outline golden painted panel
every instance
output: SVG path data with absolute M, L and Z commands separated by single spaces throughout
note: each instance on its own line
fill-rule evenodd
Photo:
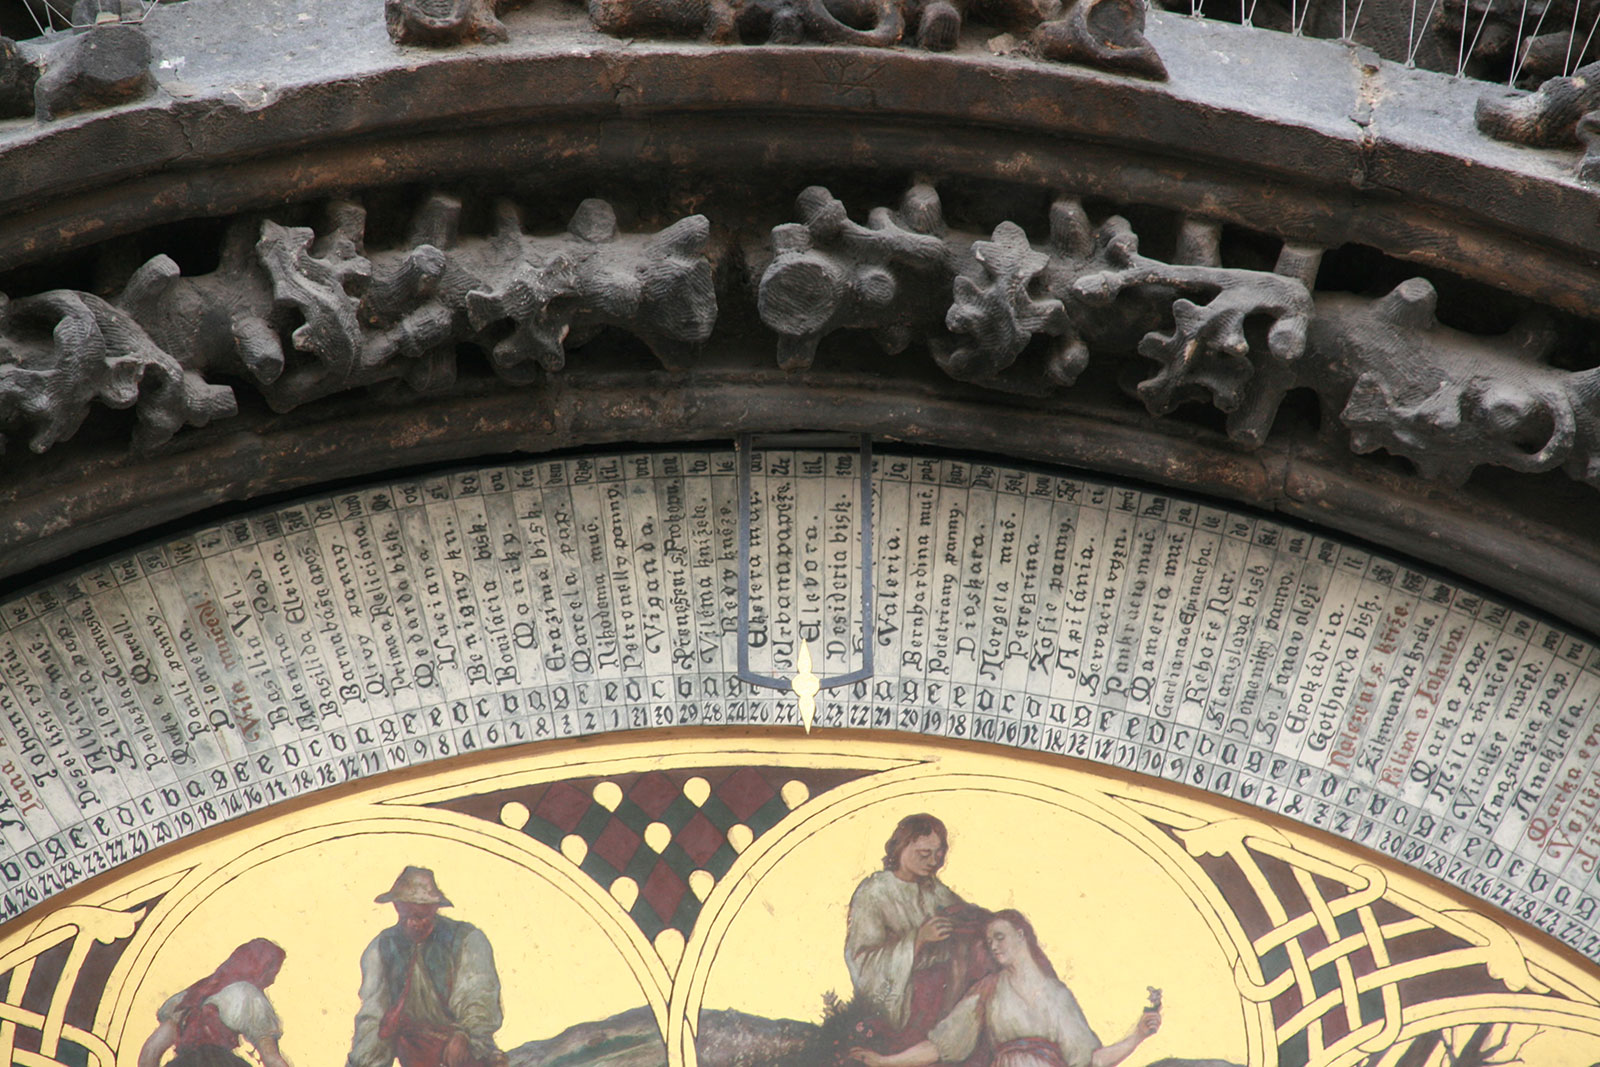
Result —
M 0 935 L 0 1062 L 29 1067 L 283 1067 L 718 1067 L 826 1067 L 958 1063 L 973 1067 L 1442 1067 L 1591 1064 L 1600 1059 L 1600 976 L 1545 937 L 1379 855 L 1210 795 L 1077 763 L 926 740 L 723 731 L 513 749 L 375 779 L 211 831 L 91 883 Z

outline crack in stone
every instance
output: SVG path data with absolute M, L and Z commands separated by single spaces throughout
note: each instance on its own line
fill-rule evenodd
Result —
M 1371 170 L 1377 147 L 1378 137 L 1376 131 L 1377 112 L 1385 93 L 1382 87 L 1382 59 L 1376 52 L 1366 46 L 1354 45 L 1350 48 L 1351 59 L 1356 64 L 1359 81 L 1356 104 L 1348 118 L 1361 130 L 1357 153 L 1358 169 L 1353 176 L 1354 183 L 1359 189 L 1371 186 Z

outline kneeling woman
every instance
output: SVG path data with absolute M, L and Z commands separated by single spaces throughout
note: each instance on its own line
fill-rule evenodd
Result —
M 238 946 L 212 974 L 169 998 L 157 1012 L 158 1026 L 143 1045 L 138 1058 L 138 1067 L 158 1067 L 169 1048 L 176 1054 L 166 1067 L 252 1067 L 234 1051 L 242 1037 L 254 1048 L 264 1067 L 289 1067 L 277 1045 L 283 1029 L 264 991 L 274 982 L 286 956 L 283 949 L 269 940 L 258 938 Z
M 994 1050 L 994 1067 L 1115 1067 L 1160 1028 L 1160 1012 L 1145 1011 L 1128 1035 L 1112 1045 L 1102 1046 L 1067 986 L 1061 982 L 1040 948 L 1031 925 L 1018 911 L 999 911 L 986 926 L 986 943 L 1000 970 L 980 981 L 929 1033 L 929 1039 L 891 1056 L 857 1048 L 850 1055 L 868 1067 L 927 1067 L 937 1062 L 958 1063 L 969 1058 L 985 1035 Z

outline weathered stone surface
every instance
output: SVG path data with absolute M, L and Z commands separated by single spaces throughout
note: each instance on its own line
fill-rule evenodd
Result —
M 1166 68 L 1156 50 L 1144 36 L 1145 8 L 1142 0 L 1073 0 L 1063 17 L 1040 25 L 1035 34 L 1038 51 L 1047 58 L 1078 63 L 1110 71 L 1161 80 L 1167 77 Z
M 847 6 L 851 8 L 849 22 L 841 18 L 826 0 L 588 0 L 587 7 L 593 26 L 603 33 L 620 36 L 700 37 L 719 44 L 756 43 L 794 44 L 808 41 L 882 48 L 898 43 L 905 29 L 905 16 L 900 0 L 867 0 Z
M 1135 391 L 1152 415 L 1166 416 L 1188 403 L 1208 403 L 1227 415 L 1227 435 L 1248 448 L 1264 444 L 1289 391 L 1311 389 L 1322 404 L 1325 430 L 1343 425 L 1356 452 L 1383 450 L 1409 458 L 1424 475 L 1460 485 L 1482 464 L 1531 473 L 1564 469 L 1574 478 L 1600 486 L 1600 372 L 1552 367 L 1556 341 L 1534 318 L 1513 334 L 1486 338 L 1443 327 L 1435 318 L 1436 291 L 1426 279 L 1412 278 L 1381 299 L 1312 293 L 1322 255 L 1320 249 L 1285 243 L 1274 272 L 1223 267 L 1219 225 L 1191 218 L 1179 229 L 1174 263 L 1143 256 L 1130 223 L 1113 216 L 1093 232 L 1078 198 L 1056 200 L 1047 243 L 1036 247 L 1019 224 L 1002 221 L 988 240 L 948 228 L 935 190 L 921 184 L 908 192 L 899 210 L 874 209 L 866 226 L 851 222 L 842 203 L 820 186 L 805 190 L 797 204 L 801 220 L 772 230 L 772 257 L 757 285 L 762 321 L 779 334 L 778 362 L 786 371 L 811 367 L 820 340 L 837 330 L 865 328 L 890 355 L 918 341 L 945 372 L 964 381 L 1019 387 L 1071 386 L 1095 356 L 1117 360 L 1131 347 L 1159 368 L 1147 378 L 1129 364 Z M 1051 338 L 1041 374 L 1011 369 L 1036 335 Z
M 446 46 L 477 42 L 494 42 L 507 40 L 508 34 L 496 13 L 496 0 L 385 0 L 385 19 L 390 36 L 396 43 Z
M 149 5 L 143 0 L 77 0 L 71 6 L 69 16 L 71 24 L 76 27 L 89 27 L 104 21 L 120 21 L 124 19 L 138 19 L 144 16 Z
M 44 72 L 35 85 L 35 106 L 38 119 L 47 120 L 82 111 L 106 108 L 137 101 L 153 92 L 155 82 L 150 70 L 152 55 L 149 39 L 134 25 L 112 23 L 98 25 L 84 33 L 67 38 L 48 53 Z
M 1143 5 L 1135 0 L 1071 0 L 1063 7 L 1061 0 L 1030 3 L 1025 0 L 1003 0 L 988 4 L 949 0 L 657 0 L 587 0 L 594 28 L 616 36 L 699 36 L 721 44 L 762 42 L 792 45 L 804 41 L 884 48 L 906 41 L 933 52 L 955 49 L 968 15 L 974 13 L 990 25 L 1029 37 L 1031 51 L 1041 57 L 1160 80 L 1167 75 L 1155 48 L 1143 37 Z
M 0 118 L 26 117 L 34 113 L 34 90 L 39 74 L 38 67 L 19 51 L 15 42 L 0 36 Z
M 420 392 L 438 391 L 455 382 L 455 344 L 472 341 L 491 349 L 491 363 L 504 379 L 521 383 L 563 368 L 568 337 L 611 325 L 631 330 L 673 365 L 709 335 L 716 317 L 704 217 L 689 217 L 651 236 L 621 234 L 609 203 L 595 199 L 581 203 L 566 234 L 552 238 L 527 235 L 509 201 L 499 205 L 500 226 L 492 239 L 457 240 L 458 201 L 438 195 L 422 204 L 416 228 L 434 241 L 368 258 L 364 250 L 365 210 L 353 202 L 334 202 L 320 231 L 267 220 L 234 224 L 217 271 L 189 280 L 167 256 L 156 256 L 133 273 L 115 306 L 89 293 L 60 290 L 13 301 L 0 323 L 0 430 L 28 431 L 30 447 L 41 452 L 74 435 L 94 405 L 138 408 L 135 449 L 164 444 L 184 425 L 199 425 L 236 413 L 233 388 L 206 380 L 219 374 L 244 377 L 275 409 L 286 411 L 322 397 L 391 380 L 401 380 Z
M 1144 33 L 1173 75 L 1170 84 L 1039 62 L 1028 29 L 997 3 L 950 4 L 965 23 L 949 52 L 804 46 L 763 50 L 617 41 L 595 33 L 580 11 L 533 5 L 502 13 L 511 38 L 497 48 L 448 53 L 393 48 L 377 1 L 192 0 L 156 8 L 148 23 L 167 93 L 53 126 L 12 122 L 0 131 L 0 285 L 13 294 L 87 291 L 128 312 L 158 348 L 209 384 L 233 389 L 241 414 L 210 427 L 188 426 L 152 456 L 127 449 L 138 411 L 92 415 L 76 437 L 33 459 L 14 449 L 0 490 L 6 571 L 64 552 L 69 539 L 33 545 L 27 532 L 70 523 L 77 547 L 194 506 L 404 462 L 618 439 L 714 438 L 733 426 L 849 425 L 931 443 L 1042 456 L 1295 512 L 1521 589 L 1577 618 L 1567 576 L 1592 573 L 1593 490 L 1560 476 L 1589 431 L 1556 438 L 1544 383 L 1505 409 L 1470 390 L 1451 410 L 1492 427 L 1461 490 L 1415 476 L 1448 426 L 1403 375 L 1370 402 L 1349 380 L 1291 387 L 1280 403 L 1255 402 L 1276 365 L 1262 312 L 1245 315 L 1243 361 L 1229 354 L 1209 290 L 1182 295 L 1203 316 L 1189 378 L 1169 286 L 1133 283 L 1100 308 L 1074 291 L 1081 276 L 1132 269 L 1108 261 L 1110 216 L 1125 214 L 1155 264 L 1281 275 L 1313 292 L 1308 354 L 1344 312 L 1337 297 L 1271 260 L 1283 241 L 1342 267 L 1353 314 L 1372 315 L 1376 297 L 1417 276 L 1439 290 L 1440 332 L 1413 335 L 1449 359 L 1501 337 L 1521 310 L 1554 309 L 1557 339 L 1549 354 L 1490 369 L 1513 384 L 1529 365 L 1582 400 L 1586 317 L 1600 302 L 1593 192 L 1568 179 L 1559 155 L 1483 138 L 1471 125 L 1478 88 L 1323 42 L 1149 12 Z M 823 181 L 870 237 L 870 209 L 919 182 L 944 194 L 940 266 L 886 260 L 901 301 L 883 305 L 868 269 L 806 369 L 781 370 L 760 311 L 760 277 L 777 257 L 768 236 L 806 183 Z M 647 339 L 645 317 L 613 324 L 645 277 L 601 292 L 581 267 L 516 278 L 469 265 L 498 229 L 489 200 L 512 190 L 539 255 L 594 253 L 624 264 L 648 235 L 696 213 L 707 218 L 702 290 L 723 305 L 713 337 Z M 447 188 L 466 203 L 456 245 L 397 219 L 423 188 Z M 617 243 L 562 235 L 570 208 L 589 195 L 622 205 Z M 307 206 L 353 195 L 376 213 L 357 245 Z M 1272 422 L 1259 446 L 1219 404 L 1211 385 Z M 140 301 L 126 290 L 132 267 L 165 250 L 193 274 L 145 272 Z M 862 260 L 821 228 L 809 250 L 853 276 Z M 877 7 L 833 2 L 829 11 L 856 33 L 877 33 Z M 1172 413 L 1153 417 L 1136 386 L 1170 371 Z M 1212 258 L 1181 249 L 1176 227 L 1216 233 Z M 900 40 L 921 43 L 928 6 L 905 16 Z M 268 242 L 281 285 L 261 260 L 263 211 L 279 229 Z M 1148 333 L 1168 338 L 1165 364 L 1138 355 Z M 215 269 L 218 222 L 240 219 Z M 638 308 L 703 308 L 704 300 L 641 300 Z M 765 39 L 758 12 L 740 39 Z M 986 33 L 1003 26 L 1012 39 L 986 48 Z M 236 32 L 245 11 L 263 33 Z
M 917 186 L 907 194 L 898 213 L 876 208 L 866 227 L 849 220 L 845 206 L 821 186 L 803 190 L 796 205 L 801 222 L 781 225 L 772 231 L 772 246 L 776 255 L 761 276 L 757 299 L 762 320 L 779 333 L 778 362 L 786 371 L 810 367 L 819 341 L 834 330 L 848 327 L 873 329 L 886 350 L 900 351 L 910 343 L 930 284 L 936 289 L 947 273 L 948 251 L 941 232 L 944 228 L 937 195 L 929 186 Z
M 1249 449 L 1264 444 L 1290 391 L 1311 389 L 1323 407 L 1325 432 L 1342 425 L 1357 453 L 1381 448 L 1412 461 L 1425 476 L 1459 484 L 1484 464 L 1532 474 L 1560 469 L 1600 486 L 1600 371 L 1557 367 L 1557 338 L 1533 309 L 1523 329 L 1503 336 L 1473 335 L 1438 323 L 1434 285 L 1414 277 L 1380 299 L 1314 291 L 1322 250 L 1283 242 L 1274 271 L 1224 266 L 1219 224 L 1191 217 L 1178 228 L 1171 262 L 1140 254 L 1138 236 L 1120 215 L 1093 226 L 1078 197 L 1057 197 L 1042 245 L 1014 221 L 1002 221 L 986 236 L 949 227 L 936 189 L 918 183 L 896 209 L 878 208 L 860 225 L 827 189 L 813 185 L 797 198 L 799 221 L 772 228 L 769 247 L 746 255 L 758 268 L 754 310 L 777 336 L 777 364 L 791 373 L 812 367 L 821 340 L 839 331 L 866 330 L 891 357 L 918 345 L 951 378 L 1042 395 L 1074 384 L 1093 360 L 1113 362 L 1152 415 L 1167 416 L 1189 403 L 1209 404 L 1225 414 L 1227 436 Z M 37 424 L 31 442 L 40 451 L 74 434 L 94 401 L 115 408 L 144 403 L 137 446 L 163 443 L 180 428 L 232 413 L 231 389 L 208 380 L 242 375 L 276 411 L 289 411 L 324 397 L 397 379 L 424 393 L 453 385 L 459 345 L 482 350 L 500 380 L 539 384 L 565 369 L 568 349 L 618 327 L 647 344 L 665 368 L 686 369 L 718 316 L 709 220 L 696 214 L 650 235 L 623 234 L 608 201 L 584 200 L 560 236 L 529 234 L 518 205 L 501 199 L 488 237 L 462 237 L 460 200 L 436 193 L 417 208 L 411 244 L 368 255 L 366 209 L 352 201 L 332 202 L 321 228 L 245 221 L 234 224 L 215 272 L 189 280 L 163 255 L 133 272 L 115 307 L 90 294 L 61 291 L 17 301 L 0 335 L 24 344 L 41 308 L 54 334 L 51 356 L 10 355 L 10 419 Z M 1047 339 L 1040 360 L 1018 364 L 1036 338 Z M 156 386 L 142 397 L 135 385 L 148 372 Z
M 11 433 L 26 432 L 30 449 L 40 453 L 77 432 L 94 405 L 136 409 L 135 448 L 147 448 L 167 442 L 182 426 L 202 424 L 237 413 L 231 388 L 209 384 L 160 349 L 126 311 L 90 294 L 57 290 L 10 302 L 0 318 L 0 425 Z M 153 269 L 176 271 L 167 260 Z
M 1499 92 L 1485 93 L 1479 100 L 1476 111 L 1477 126 L 1482 132 L 1500 140 L 1541 147 L 1552 147 L 1583 144 L 1586 152 L 1576 167 L 1578 176 L 1587 181 L 1600 181 L 1600 106 L 1600 62 L 1579 69 L 1569 77 L 1549 78 L 1534 93 L 1509 97 Z

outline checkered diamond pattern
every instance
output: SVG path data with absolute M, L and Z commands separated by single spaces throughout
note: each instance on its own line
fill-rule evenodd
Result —
M 1269 1005 L 1276 1032 L 1278 1067 L 1314 1067 L 1340 1060 L 1398 1030 L 1409 1008 L 1442 998 L 1506 990 L 1506 983 L 1491 976 L 1485 948 L 1457 922 L 1391 894 L 1384 873 L 1370 865 L 1341 870 L 1289 847 L 1269 831 L 1251 838 L 1248 827 L 1211 824 L 1177 833 L 1225 896 L 1251 940 L 1260 977 L 1242 971 L 1235 977 L 1246 1000 Z
M 871 772 L 775 767 L 671 769 L 574 779 L 507 790 L 441 803 L 437 806 L 498 822 L 507 804 L 522 804 L 530 814 L 521 831 L 570 857 L 577 851 L 562 845 L 574 835 L 585 844 L 577 866 L 607 890 L 624 877 L 639 888 L 628 913 L 650 940 L 670 927 L 687 936 L 698 917 L 702 902 L 691 887 L 691 875 L 700 870 L 720 881 L 739 854 L 729 836 L 736 826 L 748 829 L 752 841 L 769 831 L 791 810 L 782 793 L 788 783 L 799 782 L 809 798 Z M 659 853 L 647 839 L 652 823 L 664 826 L 669 836 Z
M 125 909 L 89 906 L 64 909 L 40 919 L 31 942 L 8 956 L 13 967 L 0 974 L 0 1064 L 24 1063 L 36 1067 L 114 1067 L 116 1056 L 107 1041 L 93 1030 L 97 1008 L 106 996 L 109 977 L 153 907 L 162 899 L 157 893 L 139 905 Z

